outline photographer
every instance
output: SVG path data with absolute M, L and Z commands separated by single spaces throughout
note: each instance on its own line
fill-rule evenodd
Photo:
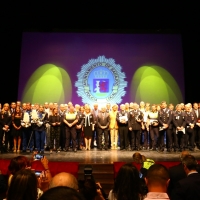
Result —
M 106 196 L 104 192 L 101 191 L 103 191 L 101 186 L 100 183 L 95 183 L 94 179 L 85 179 L 87 180 L 82 180 L 80 181 L 79 179 L 79 193 L 81 193 L 84 197 L 85 199 L 90 200 L 105 200 L 106 198 Z
M 10 173 L 8 180 L 8 186 L 10 185 L 12 178 L 15 174 L 16 173 L 20 170 L 23 169 L 30 169 L 30 163 L 27 157 L 23 156 L 18 156 L 13 158 L 12 158 L 8 167 L 9 175 Z
M 96 183 L 92 174 L 92 167 L 90 166 L 85 166 L 84 173 L 85 180 L 79 180 L 78 182 L 79 188 L 79 192 L 83 195 L 85 199 L 90 200 L 104 200 L 108 197 L 107 196 L 101 186 L 100 183 Z
M 49 162 L 47 158 L 45 156 L 41 156 L 43 157 L 40 157 L 40 161 L 44 169 L 43 171 L 38 171 L 40 172 L 38 178 L 38 185 L 40 186 L 38 186 L 43 192 L 47 190 L 48 190 L 50 181 L 51 181 L 52 177 L 51 173 L 49 169 L 48 162 Z M 37 171 L 38 170 L 33 168 L 37 168 L 35 164 L 34 163 L 34 162 L 39 159 L 36 159 L 38 155 L 37 152 L 35 152 L 33 153 L 32 162 L 32 170 L 35 170 L 36 173 Z

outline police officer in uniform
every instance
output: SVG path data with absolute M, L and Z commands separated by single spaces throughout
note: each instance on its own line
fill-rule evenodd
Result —
M 130 111 L 128 117 L 128 126 L 130 131 L 131 137 L 131 150 L 140 150 L 140 139 L 141 125 L 143 118 L 143 113 L 139 110 L 137 109 L 137 105 L 136 103 L 132 103 L 131 102 L 130 107 L 134 109 Z
M 167 142 L 168 152 L 171 152 L 172 151 L 172 147 L 174 143 L 175 138 L 174 137 L 174 126 L 173 121 L 174 111 L 175 113 L 174 109 L 174 105 L 173 104 L 169 104 L 168 109 L 169 107 L 169 111 L 171 115 L 171 119 L 172 119 L 169 125 L 167 135 Z M 176 149 L 174 146 L 174 150 L 176 151 Z
M 168 151 L 172 151 L 172 142 L 170 138 L 171 134 L 171 131 L 169 130 L 169 126 L 171 122 L 172 118 L 170 110 L 167 107 L 167 103 L 164 101 L 162 101 L 161 104 L 161 108 L 159 112 L 158 113 L 159 129 L 159 151 L 162 152 L 164 151 L 164 138 L 165 130 L 167 135 L 168 141 Z

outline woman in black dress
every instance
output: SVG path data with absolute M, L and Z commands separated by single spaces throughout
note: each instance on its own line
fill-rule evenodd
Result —
M 85 145 L 86 150 L 90 150 L 90 147 L 93 134 L 94 126 L 94 121 L 92 113 L 91 115 L 91 110 L 89 106 L 87 104 L 85 107 L 84 125 L 83 127 L 84 133 Z
M 10 108 L 8 103 L 5 103 L 3 106 L 3 107 L 0 113 L 0 152 L 8 152 L 8 143 L 10 136 L 10 127 L 12 119 L 11 116 Z M 5 150 L 3 147 L 3 142 L 2 144 L 4 134 L 5 136 L 5 142 L 4 140 L 5 146 Z
M 18 152 L 19 154 L 20 150 L 21 143 L 22 129 L 21 123 L 22 117 L 22 113 L 19 107 L 16 107 L 16 109 L 14 113 L 12 115 L 12 123 L 13 127 L 12 130 L 12 134 L 14 141 L 14 148 L 13 152 L 15 153 Z
M 57 108 L 53 108 L 53 113 L 51 116 L 50 114 L 49 121 L 50 126 L 51 124 L 50 129 L 50 152 L 51 154 L 54 146 L 54 138 L 55 140 L 55 144 L 56 154 L 58 151 L 60 139 L 60 131 L 61 117 L 58 113 L 58 109 Z

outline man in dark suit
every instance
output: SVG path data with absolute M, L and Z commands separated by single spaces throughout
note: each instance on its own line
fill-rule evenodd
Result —
M 109 140 L 108 131 L 110 120 L 109 113 L 106 112 L 106 107 L 103 106 L 101 109 L 101 111 L 98 115 L 97 117 L 98 133 L 99 148 L 101 151 L 103 147 L 102 146 L 102 136 L 104 132 L 105 146 L 105 150 L 108 150 Z
M 91 143 L 91 148 L 94 148 L 94 142 L 96 139 L 97 148 L 99 148 L 98 144 L 99 146 L 98 137 L 98 130 L 97 121 L 97 117 L 100 112 L 99 108 L 98 110 L 98 105 L 96 102 L 93 106 L 93 108 L 91 112 L 93 116 L 95 126 L 94 127 L 93 135 Z
M 137 104 L 135 103 L 130 103 L 130 108 L 133 109 L 129 112 L 128 117 L 128 125 L 131 135 L 131 150 L 140 150 L 140 135 L 142 123 L 143 117 L 143 113 L 139 110 L 137 108 Z
M 177 165 L 173 166 L 169 168 L 169 173 L 170 181 L 168 189 L 168 193 L 171 197 L 171 193 L 172 191 L 176 186 L 179 180 L 180 181 L 182 179 L 187 177 L 183 167 L 182 162 L 183 158 L 187 155 L 189 155 L 191 154 L 187 151 L 183 151 L 180 155 L 180 163 Z
M 200 109 L 198 107 L 198 103 L 193 103 L 193 107 L 192 111 L 195 115 L 197 120 L 195 125 L 194 128 L 195 143 L 196 143 L 198 149 L 200 149 Z
M 180 151 L 181 151 L 186 148 L 185 145 L 185 127 L 186 125 L 185 116 L 184 112 L 181 112 L 181 104 L 177 104 L 176 106 L 176 110 L 173 115 L 173 120 L 174 128 L 175 130 L 173 131 L 174 137 L 174 150 L 176 151 L 180 146 Z
M 197 171 L 197 166 L 198 164 L 194 156 L 190 155 L 186 155 L 182 160 L 183 167 L 185 172 L 187 176 L 186 178 L 182 179 L 176 184 L 176 188 L 172 191 L 171 200 L 199 200 L 200 198 L 200 175 Z

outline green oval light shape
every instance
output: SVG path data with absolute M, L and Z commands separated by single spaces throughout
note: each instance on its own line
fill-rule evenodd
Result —
M 72 93 L 72 87 L 71 80 L 67 72 L 62 68 L 55 66 L 57 65 L 51 64 L 45 64 L 41 66 L 31 75 L 31 76 L 27 83 L 23 92 L 22 101 L 23 102 L 28 102 L 37 103 L 35 102 L 42 104 L 47 101 L 49 102 L 53 102 L 64 103 L 70 101 L 71 101 Z
M 132 99 L 137 102 L 143 101 L 153 103 L 159 103 L 162 101 L 166 101 L 169 103 L 177 104 L 178 103 L 183 102 L 183 98 L 179 87 L 177 83 L 173 77 L 168 71 L 161 67 L 157 66 L 141 66 L 135 73 L 132 79 L 131 84 L 131 89 L 130 94 Z

